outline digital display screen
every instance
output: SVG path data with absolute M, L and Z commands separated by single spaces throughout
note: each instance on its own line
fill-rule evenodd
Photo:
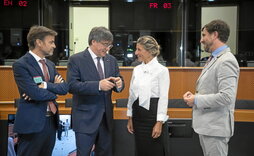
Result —
M 16 6 L 21 7 L 28 7 L 29 5 L 29 0 L 2 0 L 2 5 L 6 7 L 12 7 Z
M 135 0 L 126 2 L 125 0 L 112 0 L 110 8 L 111 12 L 115 12 L 118 14 L 111 14 L 111 19 L 110 24 L 111 30 L 123 30 L 121 29 L 136 31 L 143 30 L 164 31 L 168 31 L 172 28 L 174 27 L 174 23 L 170 17 L 175 17 L 178 12 L 179 11 L 177 11 L 180 5 L 180 2 L 175 0 Z
M 153 2 L 148 4 L 149 6 L 148 7 L 152 9 L 152 8 L 155 9 L 160 9 L 158 8 L 167 9 L 171 9 L 173 5 L 173 3 L 170 3 L 161 1 L 159 2 Z

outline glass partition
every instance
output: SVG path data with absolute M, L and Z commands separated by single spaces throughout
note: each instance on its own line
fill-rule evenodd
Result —
M 235 41 L 232 46 L 235 55 L 239 62 L 240 66 L 253 66 L 254 56 L 254 50 L 252 45 L 254 32 L 254 21 L 249 19 L 254 13 L 254 1 L 248 0 L 195 0 L 191 1 L 185 0 L 157 0 L 153 1 L 141 0 L 113 0 L 97 1 L 91 0 L 87 1 L 83 0 L 58 1 L 44 0 L 40 0 L 34 1 L 26 0 L 28 6 L 19 5 L 17 0 L 12 0 L 12 4 L 6 1 L 0 1 L 0 64 L 10 65 L 14 61 L 26 53 L 28 49 L 26 39 L 29 28 L 33 25 L 43 25 L 55 29 L 59 34 L 56 40 L 57 47 L 54 54 L 50 59 L 58 65 L 66 65 L 69 55 L 79 51 L 71 51 L 70 47 L 75 47 L 75 41 L 69 40 L 69 30 L 76 24 L 69 22 L 69 7 L 73 6 L 78 7 L 108 7 L 109 13 L 109 28 L 112 32 L 114 36 L 114 48 L 111 49 L 110 54 L 114 55 L 118 60 L 119 65 L 124 66 L 135 66 L 135 42 L 138 37 L 144 35 L 150 35 L 156 38 L 161 46 L 161 51 L 160 62 L 166 66 L 202 66 L 202 60 L 205 61 L 206 55 L 200 44 L 200 30 L 203 24 L 202 19 L 212 20 L 210 14 L 217 13 L 214 18 L 223 19 L 227 21 L 236 21 L 233 25 L 230 22 L 231 30 L 231 35 L 235 37 Z M 204 14 L 203 8 L 219 8 L 225 11 L 211 11 L 214 13 Z M 225 10 L 229 7 L 236 8 L 234 13 L 230 14 Z M 90 31 L 88 26 L 86 21 L 82 27 Z M 85 38 L 89 38 L 85 34 Z

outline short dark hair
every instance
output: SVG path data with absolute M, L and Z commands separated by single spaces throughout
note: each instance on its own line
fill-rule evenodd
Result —
M 230 34 L 230 29 L 227 23 L 221 20 L 214 20 L 204 26 L 202 29 L 202 32 L 205 28 L 209 34 L 210 34 L 216 31 L 218 32 L 218 37 L 221 42 L 226 43 Z
M 45 40 L 43 39 L 47 36 L 57 36 L 57 32 L 48 28 L 43 26 L 38 26 L 36 25 L 31 27 L 27 36 L 27 40 L 29 49 L 32 50 L 35 48 L 35 43 L 36 39 Z
M 102 27 L 96 27 L 92 28 L 92 30 L 90 32 L 88 40 L 89 45 L 93 44 L 92 43 L 92 40 L 94 40 L 98 42 L 103 41 L 108 41 L 113 42 L 113 36 L 111 32 L 105 27 L 101 26 Z

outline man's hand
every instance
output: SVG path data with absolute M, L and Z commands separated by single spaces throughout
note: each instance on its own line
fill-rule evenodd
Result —
M 187 92 L 183 95 L 184 102 L 185 101 L 188 106 L 193 107 L 194 103 L 195 95 L 193 94 L 189 91 Z
M 56 75 L 54 81 L 54 83 L 63 83 L 64 81 L 61 75 Z
M 114 82 L 117 88 L 121 88 L 122 86 L 122 79 L 119 77 L 111 77 L 109 78 L 111 82 Z
M 38 87 L 44 89 L 44 83 L 40 83 L 42 84 L 38 85 Z
M 32 99 L 24 93 L 23 93 L 22 97 L 26 100 L 30 101 Z
M 112 89 L 114 86 L 115 88 L 115 83 L 113 81 L 109 81 L 111 80 L 111 76 L 110 78 L 100 80 L 99 83 L 100 89 L 104 91 L 108 91 Z
M 24 93 L 23 93 L 22 97 L 26 100 L 30 101 L 31 100 L 32 100 L 29 96 Z M 38 87 L 44 89 L 44 83 L 42 83 L 38 85 Z

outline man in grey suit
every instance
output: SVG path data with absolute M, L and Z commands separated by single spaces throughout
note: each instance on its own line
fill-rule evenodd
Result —
M 196 83 L 196 93 L 194 94 L 189 91 L 183 95 L 184 101 L 191 107 L 193 107 L 193 128 L 195 132 L 199 134 L 200 143 L 205 156 L 226 156 L 228 152 L 228 142 L 234 131 L 234 111 L 239 75 L 239 66 L 237 61 L 226 44 L 230 31 L 229 26 L 224 21 L 218 20 L 214 20 L 202 27 L 202 36 L 200 41 L 204 46 L 205 51 L 212 53 Z
M 112 156 L 112 147 L 111 134 L 113 118 L 113 107 L 111 98 L 112 90 L 116 92 L 121 92 L 124 87 L 123 79 L 120 75 L 116 58 L 106 53 L 112 48 L 113 36 L 111 32 L 106 27 L 94 27 L 89 34 L 89 48 L 88 48 L 82 52 L 72 55 L 69 59 L 67 73 L 67 79 L 69 87 L 69 91 L 73 96 L 72 117 L 73 129 L 75 133 L 77 149 L 77 156 L 89 156 L 94 144 L 95 144 L 95 155 L 102 156 Z

